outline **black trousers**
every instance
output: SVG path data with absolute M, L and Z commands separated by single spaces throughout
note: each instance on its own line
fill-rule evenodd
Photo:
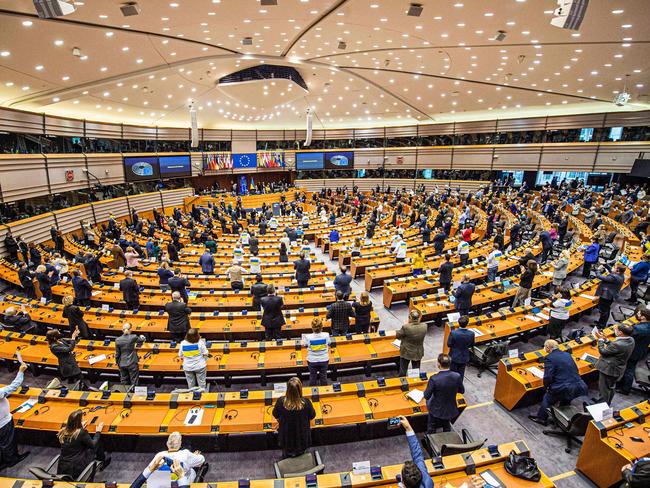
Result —
M 469 258 L 469 254 L 460 254 L 460 266 L 465 266 L 468 262 Z
M 583 268 L 582 277 L 587 278 L 589 277 L 591 272 L 591 268 L 594 263 L 584 261 Z
M 15 431 L 13 421 L 10 421 L 0 429 L 0 465 L 8 465 L 14 463 L 18 457 L 17 442 L 15 438 Z
M 90 306 L 91 304 L 91 300 L 89 299 L 82 299 L 76 298 L 75 297 L 74 302 L 77 306 Z
M 399 376 L 402 377 L 407 375 L 409 363 L 410 363 L 412 369 L 420 369 L 421 360 L 415 361 L 400 357 L 399 368 Z
M 431 415 L 428 415 L 427 430 L 427 434 L 435 433 L 440 427 L 445 432 L 451 432 L 451 423 L 449 419 L 443 419 L 435 417 Z
M 137 300 L 132 300 L 126 301 L 126 303 L 127 307 L 131 310 L 134 310 L 139 309 L 140 305 L 139 299 L 135 299 Z
M 265 339 L 268 340 L 280 339 L 281 337 L 281 328 L 265 328 Z
M 548 334 L 550 339 L 560 338 L 564 327 L 569 320 L 559 319 L 554 317 L 550 317 L 548 328 Z
M 610 312 L 613 301 L 612 299 L 604 299 L 601 297 L 598 304 L 598 309 L 600 313 L 600 316 L 597 323 L 598 327 L 602 329 L 602 328 L 606 327 L 608 320 L 609 320 Z
M 461 377 L 461 380 L 464 380 L 464 376 L 466 365 L 466 363 L 459 363 L 451 361 L 450 370 L 459 373 Z
M 299 288 L 306 288 L 308 285 L 308 281 L 310 280 L 297 280 L 297 284 Z

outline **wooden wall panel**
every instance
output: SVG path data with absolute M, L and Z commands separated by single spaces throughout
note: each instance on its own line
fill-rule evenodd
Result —
M 455 146 L 452 161 L 452 169 L 481 170 L 490 169 L 492 164 L 492 157 L 493 151 L 492 147 L 478 147 L 464 148 L 461 146 Z
M 596 160 L 594 171 L 603 172 L 629 173 L 636 159 L 642 157 L 642 153 L 648 149 L 648 145 L 629 143 L 618 144 L 616 143 L 602 143 L 599 148 Z
M 127 197 L 129 207 L 131 211 L 134 209 L 140 214 L 147 212 L 151 212 L 154 208 L 160 209 L 162 205 L 161 192 L 152 192 L 150 193 L 146 193 L 135 195 L 131 195 Z
M 203 169 L 203 152 L 193 152 L 190 154 L 191 162 L 191 166 L 192 176 L 197 176 L 202 173 Z
M 602 127 L 604 122 L 604 114 L 581 114 L 579 115 L 573 115 L 549 117 L 547 124 L 547 130 L 559 130 L 575 128 L 595 128 Z
M 120 217 L 129 215 L 129 210 L 126 198 L 120 197 L 121 198 L 106 200 L 90 204 L 92 205 L 97 223 L 102 223 L 108 221 L 109 215 L 111 213 L 116 217 Z
M 610 127 L 616 127 L 620 126 L 624 127 L 643 126 L 650 126 L 650 111 L 639 111 L 637 112 L 618 112 L 606 114 L 606 125 Z
M 87 188 L 87 175 L 82 171 L 86 166 L 86 159 L 84 154 L 46 154 L 47 166 L 50 182 L 51 193 L 61 193 L 78 189 Z M 73 182 L 66 182 L 66 171 L 73 170 Z
M 509 145 L 505 146 L 495 146 L 492 170 L 527 170 L 536 171 L 539 164 L 541 149 L 541 145 L 534 146 L 532 145 Z
M 194 195 L 194 190 L 191 188 L 181 188 L 183 189 L 171 190 L 162 193 L 163 202 L 165 207 L 183 207 L 184 199 Z
M 7 154 L 0 154 L 0 194 L 4 202 L 10 202 L 49 194 L 48 179 L 44 155 L 39 154 L 18 156 Z
M 123 139 L 134 139 L 155 140 L 157 136 L 157 127 L 148 127 L 129 125 L 123 125 Z
M 45 115 L 45 134 L 48 135 L 64 136 L 69 137 L 84 137 L 84 124 L 83 120 L 59 117 L 55 117 L 50 115 Z
M 86 137 L 90 138 L 105 139 L 122 139 L 122 128 L 121 124 L 101 123 L 103 122 L 86 121 Z
M 385 151 L 386 163 L 386 169 L 415 169 L 417 162 L 417 152 L 415 148 L 403 148 L 405 149 L 387 150 Z
M 21 133 L 40 134 L 44 134 L 43 121 L 43 115 L 41 114 L 19 111 L 6 108 L 0 108 L 0 131 Z
M 403 126 L 399 127 L 386 127 L 385 133 L 387 138 L 406 137 L 414 137 L 418 135 L 418 126 Z
M 385 129 L 382 127 L 378 127 L 376 128 L 372 128 L 354 129 L 354 135 L 355 139 L 375 139 L 380 138 L 380 139 L 385 137 Z
M 423 136 L 430 135 L 454 135 L 455 125 L 452 123 L 446 123 L 444 124 L 434 124 L 418 125 L 418 134 Z
M 8 226 L 12 229 L 12 234 L 16 237 L 21 236 L 26 243 L 34 242 L 42 242 L 50 239 L 50 228 L 55 225 L 55 221 L 53 213 L 47 213 L 41 215 L 19 221 Z
M 75 231 L 75 232 L 80 230 L 82 220 L 87 221 L 94 225 L 95 221 L 90 203 L 78 206 L 67 208 L 56 212 L 56 219 L 59 229 L 63 234 Z
M 285 139 L 285 130 L 259 130 L 256 137 L 258 141 L 280 141 Z
M 462 134 L 485 133 L 492 133 L 496 131 L 496 125 L 497 125 L 495 120 L 490 120 L 488 121 L 480 121 L 464 122 L 456 123 L 455 128 L 456 134 Z
M 191 139 L 191 133 L 190 128 L 179 128 L 161 127 L 157 127 L 157 136 L 158 140 L 188 141 Z
M 209 129 L 200 129 L 200 134 L 201 140 L 206 141 L 231 141 L 231 130 Z
M 325 139 L 354 139 L 354 129 L 329 129 L 325 131 Z
M 95 154 L 86 154 L 88 169 L 94 175 L 105 185 L 122 184 L 125 180 L 122 154 L 118 153 L 97 153 Z M 98 182 L 90 175 L 88 176 L 91 186 Z
M 423 148 L 418 151 L 418 169 L 451 169 L 452 153 L 452 147 L 446 148 Z
M 532 131 L 537 130 L 545 130 L 547 119 L 546 117 L 532 117 L 528 119 L 501 119 L 497 121 L 497 132 L 520 131 L 528 130 Z
M 596 145 L 576 145 L 572 146 L 552 145 L 544 145 L 541 159 L 540 170 L 545 171 L 591 171 L 594 164 L 596 153 Z

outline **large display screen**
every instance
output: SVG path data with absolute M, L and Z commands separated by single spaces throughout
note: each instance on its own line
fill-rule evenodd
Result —
M 609 135 L 609 139 L 612 141 L 617 141 L 621 140 L 623 131 L 623 127 L 611 127 Z
M 233 166 L 236 169 L 241 169 L 243 168 L 248 169 L 252 169 L 257 167 L 257 157 L 256 153 L 243 153 L 241 154 L 232 154 Z
M 159 161 L 160 173 L 162 178 L 181 177 L 190 177 L 192 172 L 191 169 L 190 155 L 184 155 L 182 156 L 163 156 L 159 157 Z
M 150 180 L 160 178 L 160 169 L 157 157 L 124 157 L 123 161 L 125 176 L 125 180 L 128 182 Z
M 583 128 L 580 133 L 579 138 L 580 141 L 585 142 L 590 142 L 593 137 L 594 129 L 592 128 Z
M 296 153 L 296 170 L 318 170 L 324 168 L 324 154 L 320 152 L 310 152 L 308 153 Z
M 354 166 L 354 152 L 326 152 L 325 155 L 325 169 L 352 169 Z

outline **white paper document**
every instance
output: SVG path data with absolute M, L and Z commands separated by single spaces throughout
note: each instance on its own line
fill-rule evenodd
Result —
M 536 316 L 530 315 L 526 315 L 525 318 L 531 320 L 535 321 L 536 322 L 541 322 L 542 320 L 541 318 Z
M 200 425 L 203 417 L 204 409 L 202 408 L 191 408 L 188 412 L 185 418 L 184 423 L 185 426 L 191 426 Z
M 587 410 L 593 418 L 597 422 L 604 420 L 607 418 L 611 418 L 612 414 L 612 410 L 606 402 L 605 402 L 595 404 L 586 406 Z
M 544 376 L 544 372 L 538 368 L 534 366 L 532 366 L 526 369 L 534 375 L 539 378 L 543 378 Z
M 484 335 L 484 333 L 478 329 L 474 328 L 470 328 L 469 330 L 475 334 L 475 337 L 479 337 Z
M 362 462 L 357 462 L 353 463 L 353 474 L 356 475 L 360 475 L 369 474 L 370 472 L 370 461 L 360 461 Z
M 423 400 L 424 396 L 424 392 L 418 389 L 412 389 L 407 395 L 407 397 L 413 401 L 418 404 Z
M 107 356 L 105 354 L 101 354 L 99 355 L 90 357 L 88 360 L 89 364 L 92 365 L 96 363 L 101 361 L 106 360 Z
M 399 349 L 401 346 L 401 340 L 399 339 L 395 339 L 391 344 L 394 346 Z
M 418 379 L 420 374 L 420 370 L 419 368 L 416 368 L 412 369 L 408 369 L 407 372 L 407 377 L 410 378 L 414 379 Z
M 460 317 L 460 313 L 459 313 L 453 312 L 455 313 L 451 313 L 447 314 L 448 320 L 448 321 L 453 323 L 457 323 Z

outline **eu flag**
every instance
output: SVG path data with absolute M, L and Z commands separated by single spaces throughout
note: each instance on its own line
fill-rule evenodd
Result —
M 249 169 L 253 169 L 257 167 L 257 157 L 256 153 L 245 153 L 241 154 L 232 154 L 233 166 L 234 169 L 242 168 Z

